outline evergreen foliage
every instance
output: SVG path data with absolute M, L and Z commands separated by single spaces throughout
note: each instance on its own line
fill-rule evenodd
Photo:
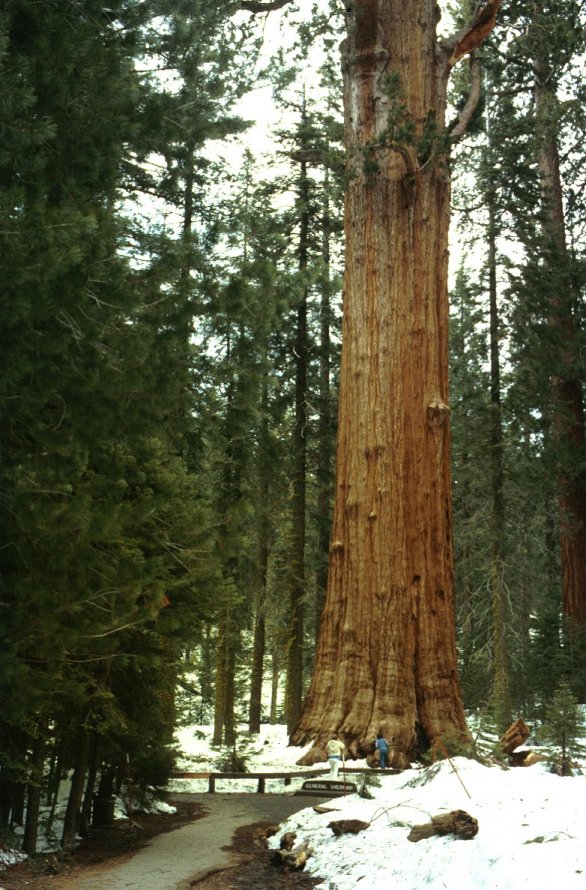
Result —
M 582 710 L 572 690 L 570 683 L 566 680 L 562 680 L 558 684 L 552 697 L 547 705 L 545 721 L 541 728 L 540 733 L 541 738 L 549 741 L 559 748 L 558 765 L 561 775 L 572 775 L 571 762 L 572 756 L 582 752 L 577 742 L 583 735 L 586 724 Z
M 211 553 L 210 519 L 189 437 L 193 376 L 189 331 L 195 282 L 181 291 L 177 284 L 190 268 L 177 236 L 146 229 L 128 213 L 130 192 L 142 188 L 163 192 L 135 171 L 167 138 L 163 124 L 173 117 L 174 97 L 138 69 L 138 59 L 150 57 L 154 18 L 166 13 L 159 3 L 116 2 L 107 8 L 90 0 L 69 5 L 50 1 L 46 3 L 6 3 L 2 15 L 3 140 L 0 161 L 2 326 L 4 345 L 0 368 L 2 410 L 0 486 L 1 562 L 0 701 L 0 795 L 3 825 L 20 820 L 20 790 L 30 778 L 30 797 L 39 781 L 38 768 L 29 755 L 39 739 L 62 751 L 60 770 L 75 767 L 62 843 L 69 847 L 83 821 L 83 792 L 90 801 L 97 774 L 140 784 L 164 785 L 173 762 L 174 689 L 179 648 L 214 611 L 212 596 L 218 575 Z M 214 103 L 203 103 L 202 114 L 216 115 L 197 138 L 199 151 L 207 139 L 242 128 L 240 122 L 220 115 L 221 82 L 214 82 Z M 205 59 L 195 61 L 208 74 L 213 51 L 212 31 L 206 31 Z M 173 35 L 176 21 L 171 17 L 160 31 Z M 143 141 L 147 119 L 153 142 Z M 226 49 L 222 44 L 219 65 L 226 62 Z M 34 852 L 33 831 L 27 841 Z
M 93 795 L 105 801 L 125 787 L 133 805 L 165 785 L 174 763 L 174 726 L 215 721 L 215 743 L 240 756 L 238 722 L 257 732 L 263 719 L 295 721 L 312 663 L 327 571 L 334 463 L 343 233 L 344 162 L 339 61 L 340 9 L 331 2 L 283 9 L 282 50 L 261 54 L 262 22 L 231 0 L 110 0 L 4 0 L 0 14 L 0 771 L 0 831 L 26 820 L 24 847 L 35 851 L 41 802 L 54 802 L 64 777 L 74 775 L 62 843 L 67 846 L 89 827 Z M 575 0 L 505 3 L 494 34 L 479 52 L 484 93 L 454 157 L 461 260 L 451 295 L 451 388 L 458 643 L 464 702 L 502 722 L 511 708 L 529 717 L 547 712 L 544 732 L 570 757 L 586 692 L 586 633 L 564 613 L 561 495 L 568 480 L 585 479 L 586 453 L 580 436 L 560 434 L 575 415 L 555 391 L 560 378 L 585 392 L 584 87 L 575 73 L 584 53 L 585 12 Z M 272 94 L 283 118 L 269 154 L 249 149 L 234 166 L 235 141 L 248 127 L 234 108 L 250 88 Z M 398 79 L 381 84 L 390 113 L 382 139 L 401 155 L 415 146 Z M 556 239 L 540 161 L 545 143 L 555 145 L 560 168 L 566 250 Z M 506 686 L 497 686 L 494 586 L 496 555 L 502 583 Z M 422 164 L 448 143 L 431 118 L 416 149 Z M 454 71 L 454 109 L 463 110 L 471 86 L 469 68 Z M 501 510 L 495 512 L 495 397 L 499 404 Z M 497 327 L 491 331 L 491 274 L 496 275 Z M 496 390 L 489 360 L 496 344 L 500 374 Z M 376 143 L 364 161 L 376 165 Z
M 578 321 L 575 267 L 580 242 L 569 236 L 566 256 L 557 256 L 548 205 L 552 193 L 543 187 L 543 149 L 545 137 L 558 143 L 563 192 L 569 210 L 575 186 L 575 134 L 581 131 L 581 101 L 573 73 L 583 44 L 583 16 L 576 3 L 528 4 L 520 0 L 503 8 L 493 35 L 479 54 L 483 70 L 482 117 L 459 150 L 458 160 L 467 171 L 466 181 L 457 187 L 457 205 L 463 208 L 472 251 L 477 249 L 478 239 L 487 241 L 491 217 L 496 223 L 496 265 L 501 363 L 500 400 L 502 431 L 504 520 L 501 524 L 504 588 L 507 594 L 507 639 L 510 691 L 514 708 L 529 714 L 538 702 L 550 696 L 565 670 L 581 673 L 583 660 L 579 644 L 572 643 L 572 627 L 563 617 L 562 561 L 560 553 L 564 516 L 557 507 L 567 481 L 579 480 L 584 454 L 578 423 L 571 434 L 559 434 L 571 411 L 560 407 L 556 380 L 585 380 L 579 357 L 583 333 Z M 477 665 L 477 650 L 484 653 L 477 674 L 464 667 L 464 687 L 468 677 L 480 696 L 474 702 L 488 699 L 487 673 L 494 669 L 488 600 L 483 596 L 469 614 L 475 618 L 461 627 L 474 629 L 474 646 L 465 630 L 461 634 L 463 664 Z M 460 431 L 455 432 L 456 545 L 461 547 L 467 514 L 488 520 L 491 511 L 490 490 L 471 492 L 464 502 L 459 500 Z M 490 467 L 492 457 L 488 440 L 479 434 L 488 418 L 474 411 L 470 465 Z M 488 549 L 483 552 L 465 551 L 464 569 L 468 578 L 469 553 L 476 573 L 487 591 Z M 547 62 L 548 105 L 535 101 L 540 81 L 537 59 Z M 478 336 L 488 335 L 488 316 L 473 325 Z M 461 602 L 470 602 L 466 587 L 458 584 Z M 473 531 L 472 540 L 488 545 L 488 537 Z M 564 214 L 568 236 L 577 219 Z M 488 306 L 489 279 L 481 278 Z M 573 343 L 567 334 L 573 324 Z M 556 321 L 565 312 L 563 325 Z

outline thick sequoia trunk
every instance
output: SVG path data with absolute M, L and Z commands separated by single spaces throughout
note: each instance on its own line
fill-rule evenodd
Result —
M 315 743 L 302 762 L 309 763 L 324 759 L 324 746 L 331 731 L 338 730 L 351 756 L 364 756 L 379 729 L 394 742 L 391 765 L 404 766 L 422 750 L 468 740 L 456 666 L 451 515 L 448 385 L 448 304 L 447 281 L 450 180 L 444 141 L 433 136 L 443 134 L 449 63 L 472 48 L 461 38 L 483 39 L 472 27 L 448 45 L 436 42 L 436 0 L 363 0 L 350 7 L 348 35 L 344 48 L 346 146 L 349 167 L 345 217 L 346 265 L 335 506 L 327 591 L 313 679 L 302 716 L 291 738 L 293 744 Z

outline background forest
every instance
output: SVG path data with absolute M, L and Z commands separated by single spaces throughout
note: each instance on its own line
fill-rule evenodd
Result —
M 309 677 L 325 584 L 332 499 L 343 248 L 344 167 L 339 53 L 343 24 L 338 2 L 268 4 L 193 0 L 4 0 L 0 7 L 0 400 L 0 831 L 26 818 L 24 848 L 35 851 L 40 801 L 55 799 L 61 778 L 74 771 L 62 845 L 67 848 L 88 825 L 93 794 L 106 798 L 129 779 L 136 787 L 164 786 L 173 764 L 173 732 L 177 722 L 213 723 L 215 744 L 235 745 L 237 721 L 257 732 L 262 719 L 294 726 Z M 500 729 L 514 716 L 543 714 L 561 680 L 570 680 L 575 697 L 586 702 L 586 446 L 584 436 L 586 217 L 584 165 L 586 14 L 578 0 L 509 0 L 471 68 L 462 63 L 453 76 L 453 107 L 459 110 L 471 88 L 483 87 L 475 115 L 453 154 L 451 401 L 458 642 L 465 706 L 485 711 Z M 253 120 L 270 106 L 274 127 L 261 141 Z

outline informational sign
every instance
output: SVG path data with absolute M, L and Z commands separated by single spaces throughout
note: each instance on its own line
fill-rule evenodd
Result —
M 330 780 L 308 780 L 303 783 L 302 788 L 303 791 L 317 791 L 326 793 L 354 793 L 358 790 L 354 782 L 342 782 Z

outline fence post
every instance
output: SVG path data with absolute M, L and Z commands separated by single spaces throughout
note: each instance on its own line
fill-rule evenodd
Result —
M 208 793 L 215 793 L 215 775 L 210 773 L 208 781 Z

